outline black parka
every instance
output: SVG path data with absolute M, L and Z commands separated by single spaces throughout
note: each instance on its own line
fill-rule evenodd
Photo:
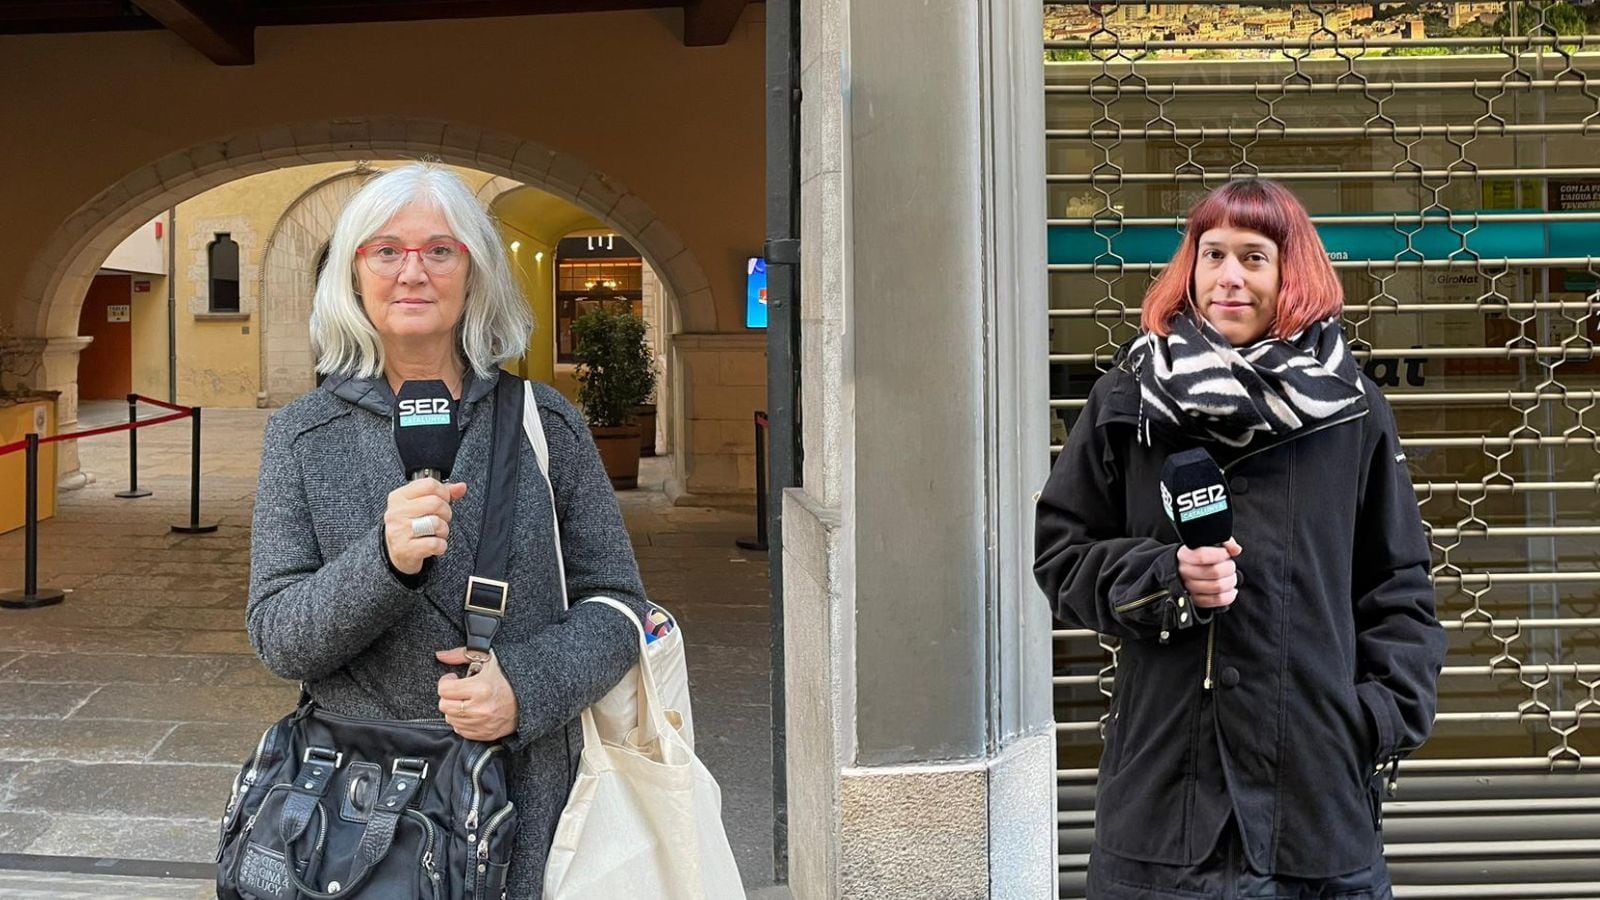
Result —
M 1283 437 L 1260 436 L 1240 451 L 1153 426 L 1149 446 L 1138 440 L 1139 387 L 1133 375 L 1117 367 L 1097 382 L 1038 501 L 1035 574 L 1060 620 L 1122 639 L 1112 709 L 1099 771 L 1095 842 L 1112 853 L 1152 862 L 1191 866 L 1207 856 L 1231 811 L 1237 816 L 1249 862 L 1257 872 L 1304 878 L 1326 878 L 1371 866 L 1379 854 L 1380 793 L 1385 765 L 1420 745 L 1430 732 L 1446 638 L 1435 616 L 1428 546 L 1391 410 L 1374 383 L 1364 381 L 1369 408 Z M 1169 454 L 1203 444 L 1217 459 L 1229 480 L 1241 578 L 1237 600 L 1229 609 L 1208 616 L 1189 605 L 1177 567 L 1178 538 L 1159 501 L 1159 473 Z

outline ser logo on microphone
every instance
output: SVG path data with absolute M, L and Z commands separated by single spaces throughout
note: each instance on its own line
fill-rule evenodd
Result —
M 450 400 L 442 397 L 424 397 L 422 398 L 403 398 L 398 401 L 400 427 L 450 425 Z
M 1226 487 L 1220 483 L 1195 489 L 1178 495 L 1174 500 L 1163 483 L 1162 488 L 1163 498 L 1169 510 L 1176 509 L 1179 521 L 1186 521 L 1220 512 L 1228 508 Z

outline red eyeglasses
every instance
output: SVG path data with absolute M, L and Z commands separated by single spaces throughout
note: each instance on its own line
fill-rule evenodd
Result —
M 425 271 L 432 275 L 447 275 L 456 270 L 469 253 L 467 245 L 451 240 L 439 240 L 430 242 L 421 247 L 406 247 L 396 242 L 378 242 L 358 247 L 356 251 L 365 261 L 369 271 L 380 277 L 393 277 L 399 274 L 409 253 L 416 253 Z

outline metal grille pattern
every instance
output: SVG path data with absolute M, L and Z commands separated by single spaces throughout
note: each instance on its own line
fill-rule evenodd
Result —
M 1438 607 L 1451 641 L 1434 740 L 1403 765 L 1400 796 L 1386 805 L 1386 850 L 1400 897 L 1600 897 L 1600 512 L 1600 362 L 1600 153 L 1600 35 L 1584 35 L 1583 9 L 1558 3 L 1365 5 L 1268 1 L 1252 7 L 1201 1 L 1182 5 L 1046 4 L 1046 59 L 1046 86 L 1051 244 L 1051 396 L 1054 451 L 1115 348 L 1137 333 L 1139 298 L 1174 246 L 1189 203 L 1228 178 L 1262 176 L 1282 180 L 1306 200 L 1344 284 L 1350 345 L 1394 405 L 1433 548 Z M 1116 672 L 1116 642 L 1064 628 L 1056 633 L 1063 896 L 1081 896 L 1092 818 L 1094 766 Z

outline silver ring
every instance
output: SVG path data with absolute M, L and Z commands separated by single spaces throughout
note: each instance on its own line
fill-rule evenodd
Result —
M 433 537 L 436 533 L 435 518 L 431 515 L 426 515 L 411 519 L 411 530 L 413 538 Z
M 466 699 L 462 699 L 458 701 L 460 705 L 459 713 L 464 714 L 467 710 L 468 703 Z

